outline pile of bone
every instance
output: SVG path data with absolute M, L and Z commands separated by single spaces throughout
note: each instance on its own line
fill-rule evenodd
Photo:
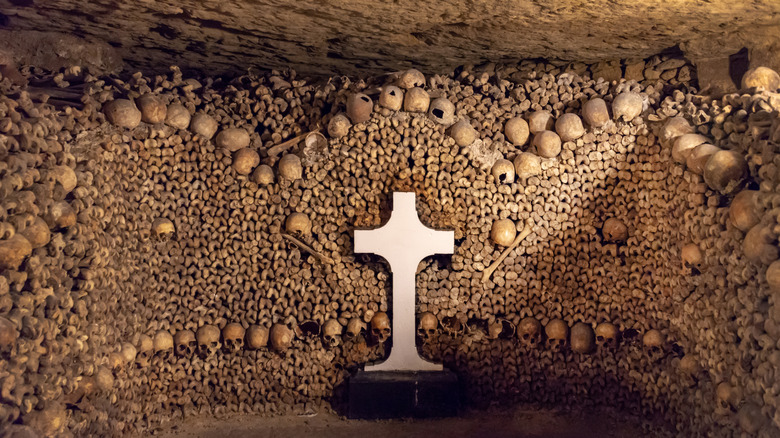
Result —
M 13 139 L 3 175 L 4 209 L 8 214 L 0 254 L 7 285 L 0 298 L 8 317 L 0 320 L 0 335 L 11 370 L 3 376 L 2 418 L 31 425 L 48 434 L 57 434 L 67 420 L 81 432 L 141 429 L 192 407 L 226 406 L 236 412 L 264 398 L 286 405 L 329 395 L 345 373 L 320 366 L 325 361 L 359 367 L 372 357 L 365 348 L 384 345 L 391 334 L 385 299 L 387 273 L 379 264 L 366 266 L 350 257 L 349 220 L 363 211 L 378 223 L 379 205 L 364 198 L 397 175 L 376 163 L 345 172 L 352 151 L 373 159 L 406 149 L 400 160 L 426 168 L 410 177 L 426 190 L 429 178 L 448 185 L 445 157 L 453 143 L 471 156 L 454 156 L 481 189 L 452 196 L 465 209 L 497 196 L 518 197 L 516 180 L 545 177 L 545 165 L 556 172 L 569 144 L 595 132 L 605 135 L 618 124 L 640 123 L 647 103 L 642 94 L 619 88 L 613 99 L 590 96 L 569 107 L 564 75 L 541 79 L 529 96 L 490 75 L 461 75 L 468 88 L 449 78 L 431 77 L 429 88 L 420 72 L 410 70 L 393 75 L 391 84 L 375 89 L 333 91 L 332 83 L 317 91 L 291 77 L 272 76 L 250 86 L 259 91 L 254 102 L 238 80 L 219 92 L 182 77 L 146 79 L 137 74 L 129 83 L 94 79 L 82 114 L 65 116 L 65 128 L 48 124 L 56 117 L 24 101 L 4 100 L 2 131 Z M 673 311 L 662 298 L 641 292 L 641 302 L 626 305 L 615 315 L 583 320 L 557 317 L 536 302 L 499 317 L 503 296 L 483 296 L 493 316 L 484 311 L 480 329 L 493 343 L 470 342 L 479 335 L 461 328 L 476 311 L 472 305 L 439 320 L 430 310 L 418 316 L 420 344 L 445 356 L 470 348 L 473 356 L 456 365 L 458 371 L 472 377 L 484 357 L 527 354 L 540 373 L 586 368 L 592 376 L 617 363 L 638 392 L 653 394 L 650 408 L 671 411 L 688 400 L 727 401 L 751 427 L 764 417 L 752 401 L 741 406 L 728 384 L 717 385 L 717 399 L 705 387 L 667 386 L 677 405 L 663 407 L 665 382 L 679 378 L 666 367 L 674 362 L 687 379 L 703 374 L 693 353 L 676 361 L 681 347 L 667 340 L 665 314 Z M 667 123 L 660 139 L 672 149 L 671 155 L 718 192 L 731 195 L 743 187 L 751 161 L 746 149 L 738 149 L 731 119 L 697 135 L 683 117 Z M 745 233 L 745 255 L 768 263 L 777 259 L 774 237 L 756 212 L 757 196 L 744 189 L 731 202 L 732 224 Z M 615 248 L 614 259 L 644 251 L 667 253 L 629 233 L 630 223 L 604 214 L 590 256 Z M 507 255 L 527 235 L 524 221 L 493 218 L 490 206 L 470 212 L 463 222 L 488 221 L 478 232 L 480 248 L 489 240 Z M 642 350 L 619 349 L 622 323 L 634 311 L 642 320 Z M 502 256 L 464 286 L 475 296 L 501 274 Z M 513 105 L 506 95 L 521 96 L 528 115 L 499 118 L 491 111 Z M 682 255 L 686 268 L 701 269 L 704 247 L 685 246 Z M 530 379 L 530 370 L 498 366 L 489 370 L 495 382 L 509 381 L 512 373 Z M 456 87 L 483 94 L 486 99 L 467 112 Z M 328 156 L 327 142 L 312 120 L 327 120 L 326 132 L 345 155 Z M 249 268 L 247 283 L 236 284 L 229 263 Z M 317 117 L 325 102 L 346 112 L 328 118 Z M 259 243 L 245 259 L 238 258 L 241 240 Z M 555 389 L 541 386 L 534 401 L 549 400 Z M 617 286 L 601 292 L 604 300 L 626 292 Z M 300 272 L 301 265 L 313 265 L 308 277 L 278 274 Z M 75 158 L 68 150 L 70 142 L 87 146 Z M 319 291 L 316 303 L 309 292 L 297 292 L 312 283 Z M 420 209 L 425 220 L 432 218 L 436 205 Z M 198 285 L 204 273 L 219 284 Z M 110 130 L 101 124 L 103 116 L 118 129 Z M 590 304 L 578 296 L 577 312 Z M 625 172 L 642 169 L 639 161 Z M 476 252 L 465 263 L 478 263 Z M 576 378 L 560 377 L 573 386 Z M 257 276 L 269 281 L 251 284 Z M 252 238 L 242 233 L 256 228 Z

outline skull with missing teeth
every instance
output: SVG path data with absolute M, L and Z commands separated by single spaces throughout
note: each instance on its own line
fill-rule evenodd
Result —
M 179 330 L 174 336 L 175 353 L 181 357 L 191 357 L 195 353 L 197 346 L 195 335 L 191 330 Z
M 227 352 L 234 354 L 240 352 L 243 347 L 244 343 L 245 329 L 238 323 L 232 322 L 234 323 L 229 323 L 222 329 L 223 343 L 223 349 Z
M 330 319 L 326 320 L 323 326 L 322 335 L 324 343 L 326 347 L 331 348 L 338 346 L 340 342 L 343 329 L 343 326 L 336 319 Z
M 554 319 L 549 321 L 545 328 L 545 332 L 547 337 L 549 347 L 554 350 L 561 351 L 565 349 L 568 343 L 569 327 L 562 319 Z
M 391 331 L 391 325 L 390 320 L 388 316 L 385 312 L 377 312 L 371 320 L 371 335 L 377 342 L 382 343 L 386 341 L 390 337 Z
M 596 341 L 598 348 L 603 349 L 612 349 L 616 347 L 618 342 L 618 335 L 619 333 L 617 327 L 611 323 L 607 322 L 604 322 L 597 325 L 595 329 Z
M 198 353 L 203 358 L 209 357 L 215 354 L 220 349 L 220 331 L 218 327 L 211 325 L 203 325 L 196 332 L 196 337 L 198 345 Z
M 345 334 L 344 335 L 344 340 L 356 340 L 360 337 L 364 335 L 366 331 L 366 325 L 364 321 L 358 317 L 353 317 L 348 321 Z
M 154 351 L 154 342 L 150 336 L 146 335 L 141 335 L 140 337 L 136 355 L 135 357 L 136 363 L 139 368 L 144 368 L 148 366 Z
M 431 340 L 436 334 L 438 330 L 438 320 L 435 315 L 430 312 L 425 312 L 421 314 L 420 319 L 418 326 L 418 334 L 421 340 L 424 342 Z
M 153 340 L 155 355 L 159 356 L 165 359 L 170 356 L 173 352 L 174 348 L 174 340 L 170 333 L 164 330 L 159 330 L 155 335 Z
M 520 342 L 527 348 L 536 348 L 542 343 L 542 327 L 540 322 L 534 317 L 527 317 L 521 320 L 517 328 L 517 335 L 520 339 Z

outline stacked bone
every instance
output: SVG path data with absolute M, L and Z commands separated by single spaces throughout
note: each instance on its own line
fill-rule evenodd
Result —
M 606 403 L 648 413 L 661 413 L 688 435 L 719 426 L 724 435 L 737 430 L 772 432 L 776 408 L 771 377 L 777 327 L 773 291 L 776 287 L 775 213 L 759 217 L 758 209 L 777 209 L 773 144 L 777 143 L 776 95 L 756 90 L 708 102 L 677 89 L 663 96 L 664 83 L 591 81 L 571 73 L 541 74 L 517 82 L 500 75 L 501 69 L 426 78 L 416 71 L 400 72 L 374 87 L 337 78 L 317 87 L 290 75 L 245 76 L 230 82 L 185 80 L 175 68 L 168 76 L 70 80 L 83 91 L 82 111 L 66 110 L 59 119 L 21 93 L 16 100 L 5 98 L 1 129 L 18 143 L 9 145 L 3 182 L 7 225 L 2 243 L 13 265 L 5 267 L 3 339 L 9 372 L 3 375 L 2 415 L 51 435 L 66 427 L 75 435 L 127 433 L 196 412 L 279 412 L 328 397 L 353 368 L 381 357 L 388 332 L 389 269 L 378 258 L 352 255 L 351 230 L 382 224 L 392 190 L 414 190 L 423 222 L 436 228 L 455 228 L 458 245 L 453 259 L 429 259 L 420 264 L 418 278 L 421 350 L 454 368 L 466 381 L 470 401 L 477 403 L 500 399 L 553 404 Z M 744 192 L 729 178 L 708 178 L 704 159 L 687 161 L 696 149 L 668 144 L 667 130 L 647 124 L 676 116 L 688 121 L 718 149 L 737 151 L 746 161 Z M 684 167 L 671 165 L 680 150 L 691 150 Z
M 697 195 L 702 211 L 681 211 L 688 240 L 682 240 L 680 250 L 681 270 L 685 276 L 678 287 L 676 300 L 681 302 L 672 319 L 680 333 L 686 333 L 691 359 L 679 364 L 684 373 L 701 378 L 703 365 L 712 380 L 708 390 L 716 400 L 716 420 L 719 428 L 733 428 L 757 435 L 776 433 L 770 423 L 777 420 L 778 399 L 773 396 L 774 381 L 769 370 L 775 367 L 777 324 L 776 300 L 777 282 L 774 278 L 778 263 L 776 234 L 777 178 L 772 145 L 777 143 L 777 116 L 780 105 L 775 93 L 780 87 L 780 75 L 766 68 L 757 68 L 744 75 L 742 92 L 691 104 L 690 96 L 672 96 L 663 103 L 659 116 L 677 116 L 666 121 L 659 134 L 669 148 L 680 155 L 678 162 L 685 161 L 683 179 L 699 187 Z M 701 427 L 701 419 L 693 419 L 693 428 Z

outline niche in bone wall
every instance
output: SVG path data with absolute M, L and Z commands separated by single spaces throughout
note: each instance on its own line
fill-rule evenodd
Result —
M 252 413 L 269 416 L 344 403 L 343 384 L 353 371 L 385 358 L 389 329 L 390 266 L 377 256 L 353 254 L 353 230 L 378 227 L 388 220 L 393 191 L 415 192 L 420 220 L 430 228 L 455 230 L 455 254 L 424 259 L 417 268 L 418 347 L 423 357 L 446 366 L 461 377 L 467 406 L 528 404 L 536 406 L 611 407 L 658 420 L 648 434 L 685 435 L 778 434 L 774 373 L 778 362 L 778 209 L 776 152 L 780 138 L 780 80 L 773 71 L 748 71 L 741 92 L 715 97 L 698 94 L 693 67 L 683 59 L 656 56 L 640 77 L 606 81 L 586 65 L 537 62 L 460 68 L 448 75 L 426 75 L 413 69 L 358 81 L 343 76 L 311 81 L 288 70 L 226 78 L 184 76 L 175 66 L 165 75 L 99 76 L 77 66 L 52 72 L 22 68 L 25 88 L 3 75 L 0 99 L 0 227 L 0 423 L 14 430 L 31 429 L 42 435 L 107 436 L 146 433 L 165 423 L 195 416 Z

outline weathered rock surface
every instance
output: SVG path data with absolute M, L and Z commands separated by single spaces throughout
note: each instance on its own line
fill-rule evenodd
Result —
M 95 0 L 87 2 L 74 0 L 0 0 L 0 26 L 12 30 L 41 30 L 58 32 L 113 46 L 132 69 L 159 70 L 174 64 L 211 73 L 243 72 L 252 65 L 270 68 L 290 66 L 302 72 L 321 74 L 365 74 L 416 66 L 426 72 L 444 71 L 464 63 L 478 63 L 483 60 L 504 61 L 538 57 L 589 62 L 630 58 L 644 58 L 678 44 L 691 58 L 727 56 L 745 47 L 761 52 L 761 46 L 776 42 L 780 33 L 776 25 L 780 4 L 777 0 L 688 2 L 587 0 L 583 2 L 543 0 L 513 1 L 445 2 L 341 0 L 306 3 L 287 0 L 176 0 L 148 1 Z

